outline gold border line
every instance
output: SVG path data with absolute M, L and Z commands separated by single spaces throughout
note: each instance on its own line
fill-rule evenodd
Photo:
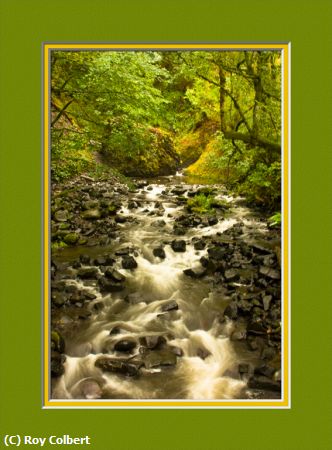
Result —
M 97 407 L 101 408 L 118 407 L 124 408 L 129 407 L 139 408 L 150 407 L 210 407 L 219 408 L 226 407 L 289 408 L 289 319 L 289 217 L 289 116 L 289 44 L 81 44 L 45 43 L 43 47 L 44 63 L 43 91 L 44 97 L 43 107 L 44 131 L 43 153 L 44 157 L 44 227 L 44 256 L 43 266 L 44 284 L 44 354 L 44 401 L 42 405 L 46 408 L 67 407 L 86 408 Z M 196 400 L 190 401 L 186 400 L 180 401 L 169 400 L 151 401 L 146 400 L 128 401 L 104 401 L 50 400 L 49 356 L 50 342 L 49 317 L 49 262 L 50 258 L 49 213 L 50 198 L 49 185 L 49 158 L 50 134 L 49 114 L 50 100 L 49 95 L 50 83 L 49 62 L 51 49 L 64 50 L 77 49 L 96 50 L 119 49 L 134 50 L 138 49 L 155 50 L 162 49 L 177 50 L 188 49 L 245 50 L 266 49 L 281 50 L 283 57 L 283 147 L 283 231 L 283 268 L 282 272 L 283 280 L 283 320 L 282 324 L 283 350 L 282 364 L 283 368 L 283 399 L 271 401 L 263 400 L 229 400 L 203 401 Z

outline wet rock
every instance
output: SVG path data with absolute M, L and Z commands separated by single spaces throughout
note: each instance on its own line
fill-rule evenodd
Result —
M 158 220 L 152 223 L 152 226 L 158 228 L 164 227 L 166 224 L 166 223 L 163 219 L 159 219 L 161 220 Z
M 122 267 L 125 269 L 134 269 L 138 266 L 136 261 L 135 258 L 129 255 L 128 256 L 124 256 L 122 259 Z
M 102 308 L 103 310 L 105 306 L 104 302 L 100 301 L 96 303 L 93 306 L 93 310 L 96 312 L 98 312 L 102 310 Z
M 211 355 L 211 352 L 204 348 L 198 348 L 196 354 L 199 357 L 204 360 L 209 356 Z
M 161 310 L 163 312 L 168 312 L 174 310 L 178 310 L 179 307 L 177 302 L 173 300 L 169 302 L 162 305 Z
M 171 242 L 171 246 L 173 250 L 173 251 L 178 252 L 185 252 L 186 250 L 186 242 L 183 240 L 174 240 Z
M 271 301 L 272 301 L 272 296 L 270 295 L 268 295 L 263 297 L 263 302 L 264 310 L 267 311 L 269 309 Z
M 108 279 L 105 277 L 106 278 L 101 278 L 99 279 L 99 283 L 101 287 L 102 290 L 108 292 L 119 292 L 125 289 L 124 285 L 121 284 Z
M 107 259 L 105 257 L 101 256 L 100 256 L 96 258 L 95 258 L 93 262 L 96 266 L 102 266 L 107 264 Z
M 257 375 L 250 377 L 249 381 L 248 382 L 248 387 L 252 389 L 270 390 L 271 391 L 280 392 L 281 390 L 281 383 L 270 379 L 270 378 L 263 376 L 255 376 Z
M 263 352 L 262 350 L 261 358 L 265 360 L 270 361 L 274 359 L 277 353 L 275 349 L 271 347 L 264 347 Z
M 216 216 L 211 216 L 213 217 L 208 217 L 208 224 L 211 226 L 216 225 L 218 222 L 218 220 Z
M 166 254 L 163 248 L 162 247 L 158 247 L 153 249 L 153 255 L 156 257 L 160 257 L 158 258 L 164 259 L 166 256 Z
M 246 338 L 246 331 L 242 330 L 244 331 L 237 330 L 232 333 L 231 338 L 232 341 L 238 341 L 245 340 Z
M 174 225 L 173 230 L 173 234 L 177 236 L 183 236 L 185 235 L 187 231 L 184 227 L 176 225 Z
M 152 335 L 150 336 L 145 336 L 140 338 L 139 341 L 141 345 L 149 349 L 154 349 L 162 347 L 165 343 L 166 345 L 166 340 L 163 336 L 159 335 Z
M 82 218 L 86 220 L 97 220 L 101 218 L 101 211 L 98 209 L 89 209 L 82 214 Z
M 75 233 L 68 233 L 63 237 L 63 241 L 68 245 L 74 245 L 78 242 L 80 238 L 79 234 Z
M 206 244 L 204 241 L 204 240 L 201 239 L 201 240 L 194 242 L 194 246 L 195 250 L 203 250 L 205 248 Z
M 82 279 L 87 279 L 96 278 L 99 272 L 97 267 L 88 267 L 86 268 L 80 268 L 77 273 L 77 276 Z
M 261 266 L 259 269 L 259 273 L 267 277 L 275 280 L 279 280 L 281 278 L 280 271 L 266 266 Z
M 128 216 L 121 215 L 117 215 L 115 218 L 115 222 L 117 223 L 121 223 L 120 224 L 124 223 L 128 220 Z
M 65 343 L 64 339 L 60 333 L 61 332 L 57 331 L 53 330 L 51 333 L 51 346 L 52 350 L 56 351 L 60 353 L 64 353 L 65 351 Z
M 196 279 L 204 277 L 206 275 L 207 271 L 204 267 L 204 269 L 195 268 L 195 269 L 190 268 L 188 269 L 183 270 L 183 273 L 187 276 L 191 277 L 192 278 L 196 278 Z
M 125 339 L 118 341 L 114 346 L 114 350 L 120 352 L 129 352 L 135 348 L 137 344 L 136 341 L 127 339 Z
M 65 362 L 65 356 L 57 352 L 52 351 L 51 354 L 51 376 L 54 377 L 59 377 L 64 374 L 65 371 L 63 363 Z
M 105 271 L 104 274 L 107 278 L 112 280 L 116 282 L 122 282 L 127 278 L 118 271 L 112 268 L 108 267 Z
M 132 249 L 128 247 L 126 247 L 118 249 L 115 253 L 116 256 L 124 256 L 129 255 L 132 251 Z
M 151 350 L 144 354 L 143 358 L 145 367 L 149 369 L 156 367 L 175 366 L 177 362 L 177 358 L 175 354 L 168 348 L 164 349 L 158 350 Z
M 235 320 L 238 316 L 238 308 L 236 302 L 232 302 L 225 308 L 224 315 L 230 319 Z
M 245 363 L 241 363 L 240 365 L 239 363 L 238 369 L 240 374 L 245 374 L 249 373 L 250 369 L 250 368 L 249 364 Z
M 54 216 L 56 221 L 59 222 L 66 222 L 68 219 L 68 211 L 66 210 L 59 210 L 55 212 Z
M 125 302 L 126 301 L 131 304 L 136 304 L 144 301 L 141 294 L 137 292 L 134 293 L 132 293 L 128 294 L 125 298 Z
M 266 364 L 262 364 L 264 365 L 259 366 L 254 369 L 254 374 L 257 375 L 263 375 L 263 376 L 271 378 L 276 371 L 277 370 L 273 367 Z
M 233 281 L 239 279 L 240 275 L 239 276 L 239 271 L 235 269 L 229 269 L 224 271 L 224 276 L 227 281 Z
M 169 350 L 175 354 L 176 356 L 181 357 L 185 354 L 184 353 L 183 351 L 180 347 L 174 346 L 170 346 L 172 345 L 168 346 Z
M 56 292 L 52 292 L 51 299 L 52 304 L 58 307 L 60 307 L 64 305 L 67 301 L 68 300 L 66 296 L 62 293 L 58 292 L 54 291 Z
M 223 260 L 225 258 L 226 250 L 225 248 L 214 246 L 216 247 L 212 247 L 208 248 L 208 253 L 209 257 L 219 261 Z
M 96 360 L 95 365 L 97 367 L 104 371 L 109 372 L 121 374 L 130 377 L 138 375 L 140 369 L 134 364 L 129 361 L 121 360 L 113 358 L 101 357 Z
M 84 210 L 90 210 L 97 209 L 99 205 L 99 201 L 96 199 L 92 200 L 88 200 L 84 202 L 83 202 L 82 206 Z
M 245 314 L 249 313 L 253 306 L 249 301 L 245 300 L 241 300 L 237 302 L 238 307 L 241 312 L 241 313 Z
M 247 326 L 247 332 L 253 334 L 258 335 L 262 335 L 266 334 L 266 328 L 262 322 L 260 321 L 251 321 Z

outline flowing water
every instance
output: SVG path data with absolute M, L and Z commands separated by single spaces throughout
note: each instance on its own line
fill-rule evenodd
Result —
M 245 345 L 236 345 L 230 338 L 235 323 L 228 319 L 220 320 L 229 300 L 222 285 L 215 283 L 215 279 L 209 275 L 196 279 L 185 275 L 182 270 L 190 268 L 201 268 L 200 258 L 207 255 L 207 249 L 196 250 L 193 245 L 196 238 L 220 236 L 237 222 L 258 233 L 266 232 L 266 225 L 255 218 L 251 211 L 220 191 L 219 198 L 232 203 L 232 207 L 226 218 L 211 226 L 190 228 L 185 236 L 174 236 L 173 229 L 174 220 L 183 213 L 183 208 L 170 192 L 174 185 L 183 186 L 187 189 L 197 189 L 198 186 L 186 185 L 187 180 L 179 174 L 175 177 L 164 177 L 130 194 L 119 213 L 129 219 L 119 225 L 120 229 L 112 243 L 106 247 L 68 248 L 54 259 L 61 263 L 73 260 L 81 253 L 87 253 L 94 258 L 97 254 L 114 253 L 120 249 L 130 247 L 138 265 L 136 269 L 123 269 L 118 260 L 113 267 L 126 277 L 124 292 L 101 294 L 97 282 L 73 279 L 69 282 L 96 295 L 89 305 L 92 315 L 89 320 L 79 326 L 67 327 L 66 336 L 66 349 L 65 374 L 53 382 L 53 398 L 168 399 L 214 399 L 247 398 L 251 394 L 246 387 L 246 379 L 239 374 L 238 367 L 240 363 L 255 363 L 258 357 L 257 353 L 247 350 Z M 109 355 L 120 360 L 124 358 L 134 361 L 141 357 L 139 344 L 128 354 L 115 351 L 113 346 L 121 339 L 134 339 L 137 343 L 146 336 L 162 336 L 177 354 L 174 361 L 163 364 L 146 364 L 140 370 L 140 375 L 132 377 L 100 370 L 95 364 L 97 359 Z M 174 252 L 170 244 L 175 239 L 184 239 L 187 243 L 185 252 Z M 164 244 L 165 259 L 153 255 L 153 249 Z M 137 208 L 129 209 L 129 201 L 137 201 Z M 178 309 L 166 308 L 172 301 L 176 302 Z M 105 306 L 100 310 L 93 307 L 102 301 Z

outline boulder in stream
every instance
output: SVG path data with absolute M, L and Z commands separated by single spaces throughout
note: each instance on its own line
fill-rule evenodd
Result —
M 185 252 L 186 250 L 186 242 L 183 240 L 174 240 L 171 242 L 171 246 L 173 250 L 173 251 L 178 252 Z
M 117 341 L 116 344 L 115 343 L 114 348 L 115 351 L 124 352 L 129 352 L 135 348 L 137 344 L 135 340 L 129 339 L 124 339 Z
M 98 268 L 96 267 L 88 267 L 84 268 L 80 268 L 77 273 L 77 276 L 82 279 L 87 279 L 96 278 L 98 274 Z
M 156 257 L 160 257 L 158 258 L 164 259 L 166 256 L 165 250 L 161 247 L 157 247 L 153 249 L 153 255 Z
M 94 365 L 104 371 L 109 372 L 121 374 L 130 377 L 138 375 L 139 369 L 136 364 L 130 363 L 130 360 L 122 360 L 115 358 L 100 357 L 96 361 Z
M 122 258 L 122 267 L 125 269 L 133 269 L 137 268 L 138 265 L 134 257 L 127 255 Z

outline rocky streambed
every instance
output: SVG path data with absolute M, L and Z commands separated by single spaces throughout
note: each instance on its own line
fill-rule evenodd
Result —
M 280 230 L 269 228 L 264 217 L 246 207 L 243 199 L 231 197 L 221 186 L 206 186 L 187 184 L 184 177 L 165 177 L 154 181 L 138 180 L 134 190 L 114 180 L 97 181 L 84 177 L 69 183 L 52 186 L 51 224 L 52 238 L 51 283 L 51 320 L 52 336 L 51 369 L 53 398 L 117 399 L 121 398 L 144 399 L 182 399 L 281 398 L 281 303 Z M 188 210 L 188 199 L 200 195 L 213 195 L 216 200 L 213 212 L 201 214 Z

